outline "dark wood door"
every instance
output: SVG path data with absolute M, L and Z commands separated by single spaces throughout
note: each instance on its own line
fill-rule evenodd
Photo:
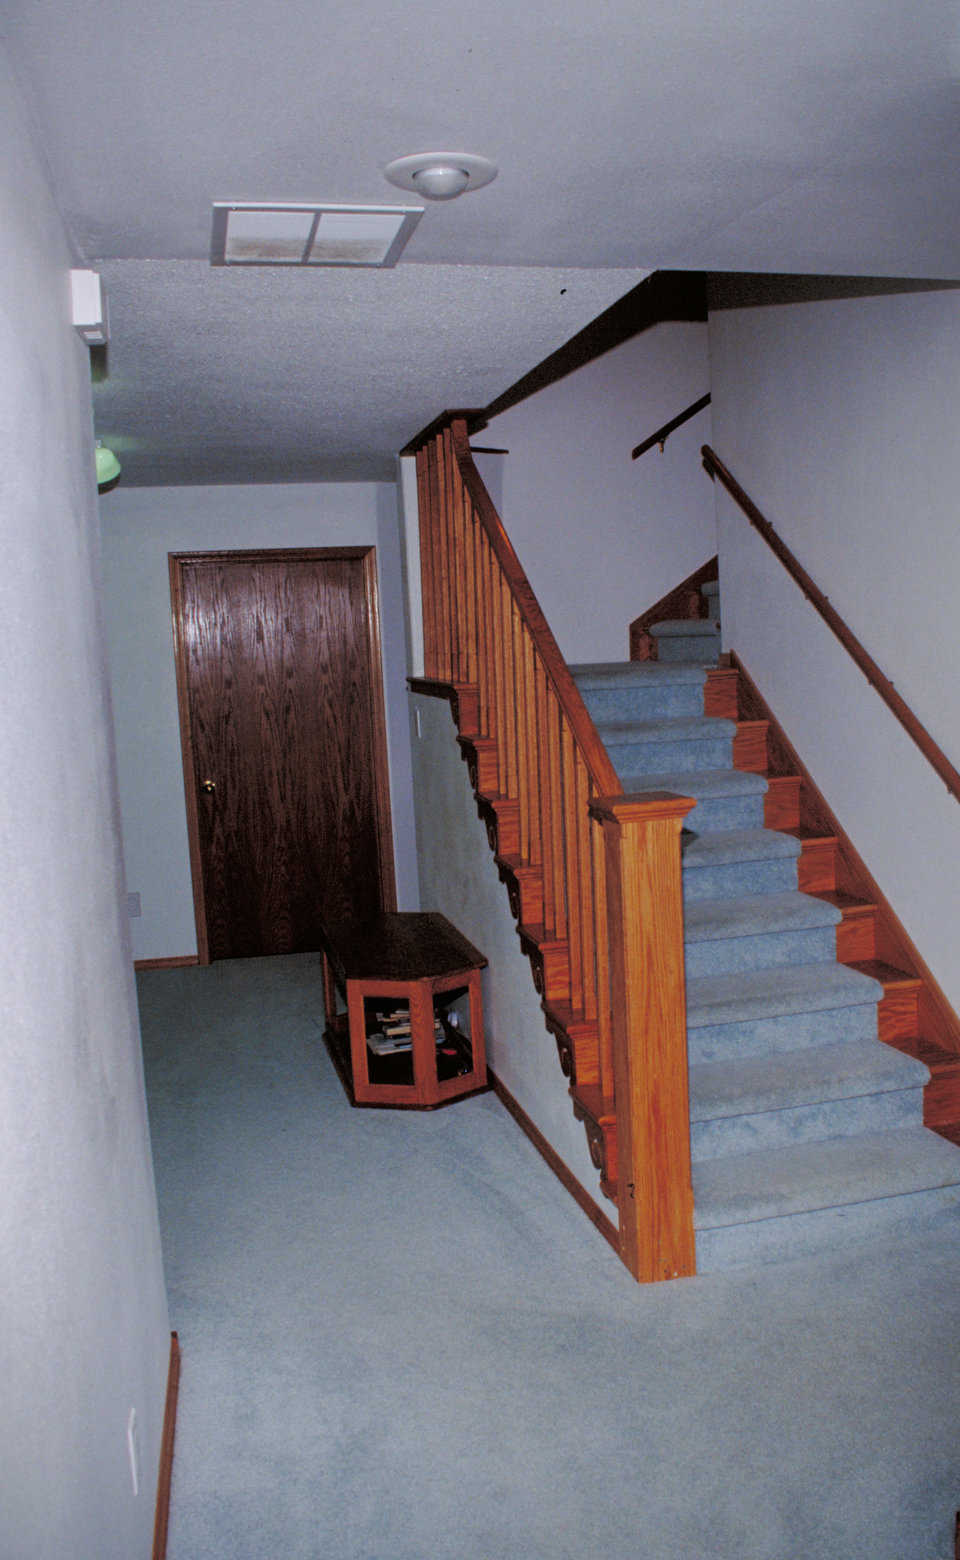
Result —
M 319 920 L 395 908 L 373 548 L 346 548 L 290 552 L 171 555 L 171 569 L 188 809 L 201 960 L 253 956 L 319 949 Z

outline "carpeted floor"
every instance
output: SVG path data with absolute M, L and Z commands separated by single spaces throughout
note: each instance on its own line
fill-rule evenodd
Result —
M 319 964 L 308 956 L 145 973 L 139 977 L 148 1092 L 171 1310 L 183 1356 L 168 1560 L 706 1560 L 948 1560 L 960 1490 L 960 1231 L 639 1289 L 491 1094 L 430 1114 L 350 1110 L 322 1045 Z

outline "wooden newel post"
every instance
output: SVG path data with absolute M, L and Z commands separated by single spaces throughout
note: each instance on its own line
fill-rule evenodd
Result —
M 589 810 L 602 827 L 605 854 L 610 965 L 610 992 L 618 1155 L 618 1197 L 621 1257 L 640 1283 L 695 1274 L 686 1029 L 680 836 L 684 816 L 695 806 L 693 799 L 659 792 L 596 799 Z

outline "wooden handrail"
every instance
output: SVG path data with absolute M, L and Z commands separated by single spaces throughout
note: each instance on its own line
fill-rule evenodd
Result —
M 659 444 L 662 452 L 666 439 L 670 434 L 708 406 L 711 401 L 711 394 L 707 393 L 635 447 L 630 454 L 634 461 L 655 445 Z
M 705 444 L 701 450 L 703 465 L 711 478 L 718 478 L 852 658 L 872 686 L 928 761 L 953 797 L 960 802 L 960 774 L 863 645 L 710 446 Z
M 637 1278 L 648 1281 L 694 1271 L 687 1089 L 680 858 L 680 825 L 693 800 L 658 794 L 624 798 L 620 780 L 470 454 L 466 418 L 455 413 L 443 427 L 431 431 L 416 448 L 424 631 L 424 683 L 453 694 L 463 749 L 533 968 L 548 1027 L 556 1037 L 564 1070 L 571 1077 L 575 1111 L 584 1121 L 603 1188 L 618 1199 L 620 1254 Z
M 614 794 L 622 790 L 618 777 L 549 626 L 530 583 L 472 459 L 465 423 L 455 422 L 451 430 L 458 466 L 479 518 L 533 639 L 561 705 L 569 720 L 573 734 L 583 752 L 592 778 L 602 794 Z

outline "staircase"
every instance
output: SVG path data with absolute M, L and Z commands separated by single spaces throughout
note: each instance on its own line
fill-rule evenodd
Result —
M 685 966 L 696 1253 L 698 1272 L 800 1255 L 909 1226 L 912 1231 L 956 1215 L 960 1204 L 960 1149 L 923 1125 L 923 1093 L 931 1075 L 924 1063 L 878 1039 L 878 1007 L 886 998 L 884 982 L 837 960 L 852 914 L 840 895 L 799 892 L 797 870 L 804 844 L 798 834 L 767 826 L 778 810 L 772 784 L 744 754 L 736 720 L 704 715 L 705 693 L 719 649 L 719 597 L 715 581 L 706 587 L 705 615 L 652 625 L 657 660 L 573 667 L 574 678 L 626 793 L 671 792 L 696 798 L 682 837 Z

